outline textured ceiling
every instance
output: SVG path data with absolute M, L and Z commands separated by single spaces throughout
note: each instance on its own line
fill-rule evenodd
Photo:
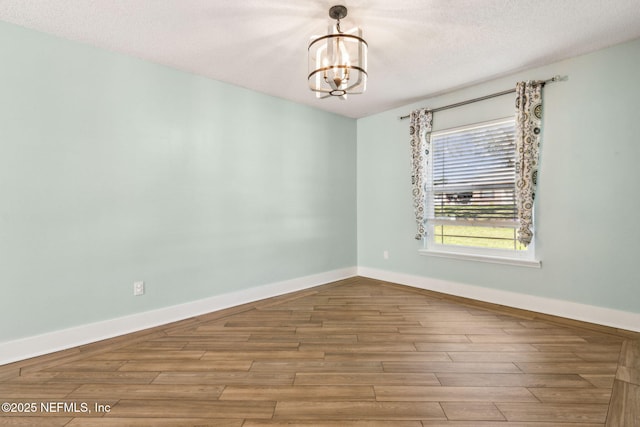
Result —
M 350 117 L 363 117 L 440 93 L 524 69 L 546 64 L 640 37 L 640 0 L 248 0 L 0 0 L 0 20 L 141 58 Z M 325 33 L 329 24 L 328 9 L 334 4 L 344 4 L 350 10 L 342 25 L 345 29 L 360 25 L 369 46 L 369 79 L 367 92 L 344 101 L 337 99 L 317 100 L 307 85 L 307 45 L 311 36 Z

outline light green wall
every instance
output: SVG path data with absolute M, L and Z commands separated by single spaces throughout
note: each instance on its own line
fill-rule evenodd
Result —
M 190 74 L 13 26 L 0 22 L 0 342 L 122 316 L 279 281 L 356 265 L 356 121 Z M 145 280 L 148 293 L 143 297 L 132 297 L 132 287 L 135 280 Z
M 486 83 L 358 120 L 358 266 L 378 269 L 576 302 L 640 313 L 640 226 L 637 219 L 640 208 L 640 85 L 637 80 L 640 67 L 640 39 L 607 49 Z M 557 74 L 569 76 L 567 81 L 547 85 L 544 90 L 545 106 L 540 178 L 537 195 L 537 250 L 543 268 L 536 269 L 421 256 L 417 251 L 421 244 L 414 240 L 415 228 L 411 196 L 408 133 L 408 120 L 400 121 L 399 117 L 418 107 L 436 107 L 514 87 L 517 80 L 549 78 Z M 513 96 L 506 96 L 435 114 L 434 128 L 439 129 L 513 115 Z M 383 250 L 389 250 L 390 260 L 383 260 Z
M 636 312 L 640 312 L 638 263 L 640 230 L 637 224 L 640 145 L 640 86 L 636 81 L 640 62 L 640 40 L 504 78 L 356 121 L 154 64 L 0 23 L 0 342 L 127 315 L 269 283 L 356 265 Z M 512 87 L 516 80 L 546 78 L 556 74 L 568 75 L 570 80 L 545 87 L 545 116 L 537 217 L 538 251 L 544 267 L 536 269 L 419 256 L 417 252 L 409 178 L 408 123 L 397 118 L 420 106 L 438 106 Z M 506 97 L 436 114 L 435 126 L 440 129 L 512 114 L 512 99 Z M 144 279 L 148 294 L 133 298 L 132 282 Z M 390 251 L 390 260 L 382 259 L 383 250 Z

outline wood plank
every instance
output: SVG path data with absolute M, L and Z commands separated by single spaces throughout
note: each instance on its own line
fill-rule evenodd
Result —
M 621 351 L 616 375 L 616 379 L 629 383 L 637 385 L 640 385 L 640 340 L 634 341 L 628 340 L 623 343 Z
M 196 371 L 200 372 L 215 371 L 248 371 L 253 361 L 249 360 L 230 360 L 226 361 L 214 360 L 204 361 L 200 360 L 196 361 L 187 360 L 185 361 L 170 361 L 166 362 L 150 361 L 130 361 L 126 363 L 119 368 L 119 372 L 147 372 L 171 371 L 175 372 L 184 371 Z
M 444 352 L 416 352 L 418 351 L 402 352 L 365 352 L 331 353 L 327 353 L 324 359 L 327 361 L 395 361 L 412 362 L 431 362 L 436 361 L 451 362 L 451 358 Z
M 563 342 L 568 343 L 586 343 L 587 341 L 583 338 L 579 336 L 564 336 L 560 337 L 556 335 L 510 335 L 506 334 L 502 335 L 475 335 L 471 334 L 467 336 L 470 341 L 476 343 L 526 343 L 530 344 L 553 343 Z
M 253 330 L 258 326 L 264 329 L 273 329 L 278 330 L 303 327 L 306 328 L 317 328 L 322 327 L 322 322 L 318 321 L 313 321 L 309 319 L 305 319 L 305 317 L 310 317 L 310 315 L 306 315 L 301 318 L 274 319 L 269 316 L 260 316 L 263 318 L 255 318 L 248 320 L 231 320 L 227 321 L 222 325 L 222 329 L 227 329 L 232 328 L 234 331 L 246 329 Z M 208 326 L 200 326 L 197 331 L 208 330 Z M 212 327 L 211 330 L 220 329 L 217 327 Z
M 468 342 L 464 343 L 436 343 L 414 342 L 415 348 L 419 351 L 433 351 L 456 352 L 468 352 L 472 354 L 476 352 L 530 352 L 539 351 L 536 347 L 530 344 L 526 344 L 518 343 L 514 344 L 508 343 L 472 343 Z
M 271 419 L 276 402 L 268 402 L 254 401 L 250 402 L 232 401 L 200 400 L 137 400 L 123 399 L 111 408 L 111 412 L 105 415 L 105 418 L 141 417 L 154 418 L 189 418 L 196 414 L 201 418 L 220 419 L 235 419 L 254 418 Z
M 277 372 L 252 372 L 233 371 L 229 372 L 164 372 L 159 374 L 152 383 L 157 384 L 177 384 L 175 385 L 188 384 L 223 385 L 241 385 L 245 384 L 256 385 L 289 385 L 293 384 L 295 377 L 295 373 L 291 372 L 287 373 Z
M 208 351 L 202 356 L 201 360 L 209 361 L 212 360 L 224 361 L 231 360 L 278 360 L 294 360 L 298 359 L 313 360 L 325 360 L 325 353 L 321 351 L 300 351 L 296 350 L 292 351 L 273 350 L 263 351 L 248 350 L 240 351 L 232 351 L 226 350 L 224 351 Z
M 629 368 L 640 370 L 640 340 L 627 340 L 623 342 L 620 354 L 620 364 Z
M 6 426 L 23 427 L 21 426 L 31 427 L 35 426 L 42 427 L 60 427 L 70 425 L 72 418 L 68 417 L 47 417 L 43 416 L 35 417 L 21 417 L 7 416 L 0 414 L 0 426 Z
M 214 400 L 218 398 L 225 387 L 222 385 L 166 384 L 155 383 L 151 384 L 84 384 L 68 395 L 68 398 L 79 399 L 92 399 L 96 400 L 103 399 L 198 399 Z
M 332 402 L 310 401 L 304 403 L 283 401 L 277 403 L 273 419 L 314 420 L 414 420 L 431 419 L 446 420 L 445 414 L 438 403 L 432 402 L 417 402 L 413 403 L 401 402 Z
M 563 353 L 531 351 L 533 352 L 506 352 L 508 351 L 496 352 L 466 351 L 468 352 L 449 352 L 447 353 L 451 360 L 457 362 L 547 362 L 583 362 L 584 360 L 573 353 L 567 352 Z
M 587 353 L 591 354 L 598 353 L 620 353 L 621 345 L 615 344 L 598 344 L 574 342 L 576 343 L 555 342 L 557 343 L 532 343 L 533 347 L 540 351 L 557 352 L 562 352 Z
M 241 333 L 226 331 L 223 333 L 218 333 L 203 331 L 192 331 L 165 337 L 161 342 L 164 343 L 170 343 L 174 342 L 183 344 L 197 342 L 246 342 L 250 337 L 252 333 Z M 153 343 L 157 343 L 159 341 L 153 341 Z M 288 333 L 292 335 L 293 331 Z
M 120 350 L 112 352 L 99 354 L 88 359 L 90 361 L 119 361 L 142 360 L 160 360 L 164 361 L 169 360 L 197 360 L 203 357 L 206 351 L 169 350 L 156 348 L 151 351 L 137 350 L 139 351 L 132 351 L 128 349 L 126 351 Z
M 603 427 L 602 423 L 585 423 L 561 422 L 557 421 L 551 422 L 520 422 L 498 421 L 432 421 L 426 420 L 422 422 L 423 427 L 431 426 L 446 427 Z
M 373 333 L 369 334 L 362 334 L 358 335 L 358 342 L 371 343 L 376 343 L 417 342 L 429 342 L 440 343 L 444 342 L 449 343 L 467 343 L 469 340 L 466 335 L 434 334 L 408 334 Z
M 47 369 L 48 371 L 57 372 L 66 371 L 68 370 L 77 372 L 82 371 L 98 372 L 107 371 L 116 371 L 127 362 L 125 361 L 115 360 L 117 361 L 109 360 L 86 360 L 66 363 L 54 366 Z
M 385 372 L 427 372 L 444 373 L 448 372 L 465 373 L 492 373 L 496 374 L 505 373 L 519 373 L 522 371 L 513 363 L 507 363 L 499 362 L 495 363 L 487 362 L 478 363 L 470 362 L 425 362 L 421 363 L 405 362 L 395 362 L 383 362 L 382 364 Z
M 398 327 L 420 326 L 420 322 L 407 319 L 407 315 L 398 315 L 390 312 L 388 313 L 382 313 L 381 315 L 374 318 L 369 317 L 363 318 L 353 318 L 353 317 L 335 320 L 327 319 L 317 319 L 322 321 L 322 327 L 329 328 L 338 328 L 342 327 L 353 328 L 363 328 L 380 326 L 381 327 L 385 326 L 394 328 L 397 332 Z
M 461 325 L 460 326 L 454 325 L 450 325 L 446 327 L 428 327 L 424 326 L 416 328 L 417 327 L 401 327 L 397 330 L 403 334 L 415 334 L 438 335 L 440 334 L 445 335 L 457 335 L 478 334 L 495 335 L 504 332 L 500 327 L 485 327 L 478 325 L 471 326 Z
M 615 374 L 617 367 L 617 363 L 587 362 L 569 362 L 541 363 L 535 362 L 531 363 L 525 362 L 514 362 L 524 373 L 544 373 L 548 374 L 555 373 L 561 374 L 566 373 L 589 374 L 600 374 L 604 375 L 611 374 Z
M 251 372 L 293 372 L 297 373 L 304 372 L 321 372 L 325 373 L 346 372 L 383 372 L 382 363 L 378 362 L 339 361 L 335 362 L 315 361 L 307 361 L 293 360 L 291 361 L 254 361 L 251 367 Z
M 465 402 L 443 402 L 441 405 L 449 421 L 450 420 L 455 420 L 459 421 L 463 420 L 484 421 L 502 421 L 506 420 L 505 418 L 495 405 L 491 403 Z
M 446 321 L 436 320 L 432 319 L 438 315 L 429 313 L 429 316 L 424 316 L 426 320 L 420 321 L 420 326 L 432 328 L 462 327 L 460 328 L 468 327 L 472 329 L 477 327 L 490 328 L 500 328 L 500 334 L 505 333 L 504 328 L 521 328 L 521 326 L 517 319 L 511 320 L 498 319 L 475 316 L 472 320 L 459 321 L 453 320 Z
M 382 321 L 380 325 L 370 324 L 367 326 L 348 326 L 348 325 L 333 327 L 328 326 L 314 327 L 298 327 L 295 333 L 300 336 L 316 336 L 320 334 L 328 334 L 339 335 L 343 334 L 354 335 L 369 333 L 398 333 L 398 328 Z
M 513 374 L 491 373 L 438 373 L 436 376 L 441 384 L 445 386 L 470 387 L 475 386 L 502 387 L 557 387 L 574 388 L 593 387 L 593 385 L 579 375 L 575 374 Z
M 412 352 L 416 350 L 416 347 L 411 343 L 394 343 L 393 347 L 385 343 L 363 343 L 357 342 L 355 343 L 335 343 L 331 345 L 330 350 L 337 353 L 363 353 L 384 352 L 388 353 L 403 352 Z M 310 343 L 301 343 L 299 349 L 301 351 L 325 351 L 327 348 L 326 344 Z
M 85 383 L 124 383 L 147 384 L 154 380 L 159 372 L 122 372 L 118 371 L 112 372 L 67 371 L 65 372 L 59 372 L 55 373 L 51 380 L 60 383 L 76 383 L 80 384 Z
M 246 420 L 242 427 L 330 427 L 390 427 L 389 421 L 363 420 L 340 420 L 336 421 L 316 420 L 309 421 L 299 420 L 286 420 L 282 421 L 276 420 Z M 421 427 L 424 425 L 419 421 L 407 421 L 393 420 L 393 427 Z
M 543 403 L 585 403 L 608 404 L 611 397 L 611 388 L 532 388 L 527 389 Z
M 144 351 L 145 350 L 159 350 L 157 351 L 173 350 L 177 351 L 183 349 L 187 342 L 187 341 L 179 342 L 181 341 L 173 342 L 168 342 L 148 341 L 146 342 L 141 342 L 121 347 L 120 350 L 126 351 L 130 351 L 134 352 L 138 350 Z
M 613 387 L 613 390 L 606 420 L 606 427 L 631 426 L 635 427 L 640 426 L 640 386 L 638 385 L 616 380 Z
M 377 384 L 388 385 L 400 385 L 404 384 L 427 385 L 440 385 L 440 383 L 435 375 L 431 373 L 407 373 L 409 374 L 395 373 L 295 373 L 295 385 L 370 385 L 372 386 Z
M 608 405 L 586 404 L 553 404 L 531 403 L 496 403 L 496 405 L 508 421 L 545 422 L 563 422 L 586 423 L 599 423 L 604 424 L 606 419 Z
M 110 417 L 106 418 L 76 419 L 65 425 L 65 427 L 120 427 L 124 426 L 131 427 L 167 427 L 186 426 L 209 427 L 242 427 L 245 419 L 218 419 L 212 420 L 208 418 L 150 418 L 131 417 L 127 418 L 115 417 Z
M 11 378 L 3 382 L 2 384 L 22 384 L 26 383 L 39 384 L 45 384 L 54 380 L 59 374 L 54 372 L 39 371 L 35 371 L 27 374 L 16 377 Z
M 459 387 L 437 386 L 380 386 L 376 385 L 374 388 L 377 401 L 423 401 L 446 402 L 491 402 L 495 401 L 506 402 L 538 402 L 538 399 L 533 395 L 524 387 Z
M 574 354 L 581 359 L 585 361 L 594 362 L 610 362 L 617 363 L 619 359 L 620 351 L 614 351 L 612 352 L 593 352 L 595 353 L 589 352 L 590 353 L 584 352 L 575 352 Z
M 332 401 L 358 401 L 369 400 L 373 401 L 376 397 L 372 386 L 340 385 L 335 385 L 329 386 L 298 385 L 294 386 L 227 386 L 218 400 L 265 401 L 311 401 L 315 400 Z
M 589 335 L 582 334 L 578 331 L 563 327 L 555 327 L 551 326 L 547 328 L 504 328 L 503 331 L 504 332 L 511 335 L 518 335 L 522 336 L 525 335 L 529 336 L 546 335 L 554 335 L 560 337 L 562 336 L 567 337 L 581 336 L 584 337 Z
M 468 310 L 450 310 L 445 307 L 438 310 L 429 311 L 430 317 L 424 317 L 425 321 L 428 319 L 436 319 L 441 322 L 443 321 L 462 322 L 460 321 L 472 322 L 477 321 L 477 317 L 469 313 Z M 417 306 L 412 306 L 412 310 L 424 313 L 425 311 L 424 307 Z M 483 320 L 498 320 L 495 316 L 489 314 L 489 315 L 483 317 Z M 398 308 L 401 310 L 408 310 L 409 306 L 403 306 Z M 421 324 L 425 325 L 428 323 L 423 323 Z
M 23 398 L 27 399 L 31 398 L 48 399 L 62 399 L 78 387 L 76 384 L 60 383 L 23 383 L 8 383 L 0 384 L 0 399 L 16 399 Z
M 197 328 L 196 332 L 203 334 L 215 333 L 222 334 L 231 334 L 235 332 L 252 333 L 258 332 L 265 333 L 275 333 L 290 332 L 292 333 L 296 331 L 296 326 L 282 326 L 278 327 L 274 326 L 264 326 L 258 322 L 252 326 L 240 327 L 229 327 L 221 325 L 209 326 L 202 326 Z
M 334 335 L 336 334 L 323 334 L 320 333 L 316 334 L 310 334 L 298 335 L 294 334 L 288 335 L 260 334 L 252 334 L 249 341 L 256 342 L 292 342 L 297 344 L 308 343 L 314 343 L 326 345 L 327 344 L 356 344 L 359 340 L 358 335 L 354 334 Z
M 223 351 L 227 350 L 244 351 L 278 350 L 286 351 L 299 348 L 300 344 L 297 340 L 293 339 L 285 341 L 270 342 L 266 340 L 261 341 L 239 342 L 234 343 L 216 340 L 189 342 L 184 346 L 184 350 L 205 351 Z

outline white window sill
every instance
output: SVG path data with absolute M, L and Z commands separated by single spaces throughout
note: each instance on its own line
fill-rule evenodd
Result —
M 511 265 L 534 268 L 541 268 L 541 260 L 533 260 L 521 258 L 513 258 L 491 255 L 486 255 L 463 253 L 458 252 L 438 251 L 423 249 L 419 249 L 419 255 L 466 260 L 491 263 Z

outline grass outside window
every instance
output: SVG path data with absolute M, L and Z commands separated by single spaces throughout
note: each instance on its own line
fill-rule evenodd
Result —
M 434 228 L 433 242 L 437 245 L 467 246 L 483 248 L 500 249 L 523 251 L 527 249 L 526 247 L 517 241 L 516 230 L 514 227 L 496 227 L 474 226 L 448 225 L 436 225 Z

